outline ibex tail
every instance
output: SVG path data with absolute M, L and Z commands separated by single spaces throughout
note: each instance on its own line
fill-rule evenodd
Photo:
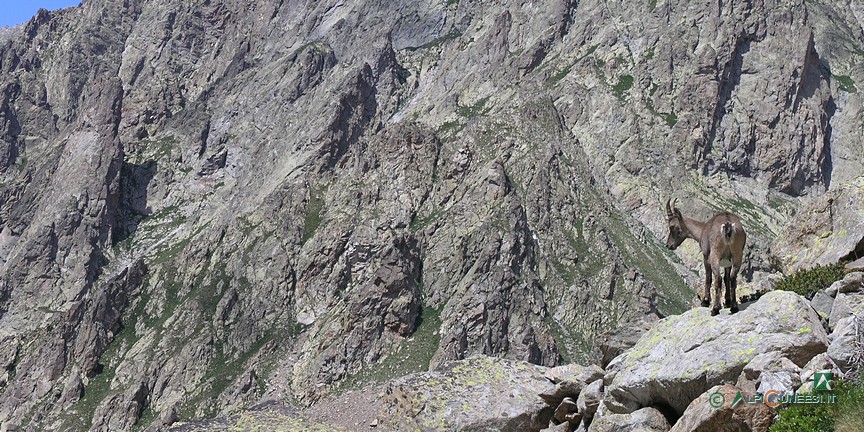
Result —
M 733 224 L 730 222 L 724 222 L 721 228 L 724 236 L 725 236 L 727 240 L 732 238 L 731 237 L 733 232 Z

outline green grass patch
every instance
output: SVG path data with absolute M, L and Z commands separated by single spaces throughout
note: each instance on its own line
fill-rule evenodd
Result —
M 676 113 L 672 112 L 671 113 L 665 114 L 663 118 L 666 123 L 670 128 L 674 127 L 677 123 L 678 119 Z
M 624 93 L 633 87 L 634 80 L 633 76 L 629 75 L 620 75 L 617 83 L 612 87 L 612 91 L 615 96 L 623 101 Z
M 463 34 L 456 29 L 452 29 L 446 34 L 430 42 L 417 47 L 407 47 L 408 50 L 412 52 L 422 50 L 438 47 L 444 44 L 449 41 L 453 40 L 461 36 Z M 455 1 L 458 3 L 458 0 Z M 448 5 L 452 3 L 448 3 Z
M 440 137 L 451 133 L 458 133 L 467 126 L 463 123 L 458 121 L 449 121 L 444 123 L 438 128 L 437 133 Z
M 836 281 L 842 279 L 845 275 L 844 263 L 838 263 L 833 265 L 823 266 L 817 266 L 813 268 L 802 270 L 788 276 L 777 283 L 775 289 L 780 290 L 791 291 L 803 296 L 808 299 L 812 299 L 816 292 L 820 290 L 828 287 Z
M 390 379 L 428 370 L 432 357 L 437 350 L 440 342 L 440 335 L 441 321 L 440 314 L 444 306 L 437 308 L 423 307 L 420 312 L 417 327 L 412 335 L 400 343 L 393 352 L 378 361 L 347 377 L 339 387 L 339 392 L 361 388 L 367 384 L 384 382 Z
M 301 240 L 301 245 L 307 241 L 312 237 L 322 221 L 322 212 L 324 204 L 324 194 L 325 190 L 312 187 L 309 193 L 309 199 L 304 216 L 303 229 Z
M 470 106 L 457 106 L 456 114 L 462 117 L 469 118 L 473 118 L 485 114 L 488 110 L 484 111 L 486 103 L 488 102 L 489 98 L 488 96 L 481 99 L 472 105 Z
M 648 8 L 649 12 L 654 12 L 656 9 L 657 4 L 657 0 L 649 0 L 648 3 Z
M 580 61 L 585 58 L 591 55 L 595 52 L 599 45 L 593 45 L 582 55 L 578 57 L 567 66 L 557 72 L 548 78 L 546 82 L 547 86 L 552 85 L 560 81 L 565 77 L 571 72 L 573 67 Z
M 428 215 L 424 217 L 420 217 L 416 214 L 413 215 L 410 221 L 409 225 L 409 229 L 413 231 L 421 230 L 427 227 L 434 222 L 441 218 L 443 211 L 439 209 L 432 212 Z
M 858 432 L 864 430 L 864 384 L 845 381 L 838 381 L 832 391 L 816 392 L 816 394 L 832 394 L 836 396 L 836 403 L 810 404 L 798 404 L 786 405 L 780 408 L 775 422 L 770 428 L 770 432 Z
M 853 80 L 850 76 L 846 75 L 831 75 L 838 82 L 840 90 L 849 93 L 857 93 L 857 88 Z

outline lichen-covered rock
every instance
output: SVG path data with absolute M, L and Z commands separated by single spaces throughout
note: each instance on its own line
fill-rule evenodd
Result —
M 543 375 L 550 381 L 556 385 L 551 392 L 540 393 L 540 397 L 547 401 L 551 406 L 557 406 L 565 397 L 577 398 L 585 387 L 590 383 L 602 378 L 605 372 L 599 367 L 595 365 L 584 366 L 576 364 L 570 364 L 551 368 Z
M 547 404 L 538 396 L 555 386 L 544 377 L 545 368 L 526 363 L 482 356 L 476 356 L 462 361 L 449 362 L 430 372 L 411 375 L 388 384 L 382 410 L 378 417 L 379 423 L 383 429 L 398 431 L 435 431 L 448 430 L 501 431 L 538 431 L 547 427 L 555 409 Z
M 800 366 L 828 347 L 828 338 L 816 314 L 803 297 L 790 292 L 776 291 L 766 295 L 743 311 L 734 315 L 711 316 L 706 308 L 695 309 L 681 315 L 662 320 L 639 340 L 635 346 L 614 360 L 607 369 L 605 406 L 612 412 L 627 413 L 642 407 L 660 404 L 668 406 L 680 414 L 696 398 L 714 385 L 736 380 L 746 364 L 762 353 L 776 352 Z
M 594 419 L 586 431 L 591 432 L 665 432 L 669 431 L 670 427 L 668 420 L 664 417 L 662 413 L 654 408 L 647 407 L 628 414 L 610 414 Z
M 767 432 L 773 421 L 774 413 L 768 406 L 762 403 L 749 404 L 745 402 L 739 402 L 734 408 L 732 405 L 741 389 L 732 385 L 727 384 L 713 387 L 693 401 L 687 408 L 681 417 L 672 428 L 670 432 Z
M 585 418 L 592 419 L 599 406 L 603 396 L 603 380 L 596 380 L 584 388 L 577 400 L 577 405 L 580 413 L 582 413 Z
M 836 293 L 864 292 L 864 272 L 855 271 L 849 273 L 842 279 L 833 283 L 828 289 L 828 290 L 836 295 Z
M 680 250 L 683 266 L 654 239 L 666 229 L 659 197 L 674 193 L 701 216 L 728 209 L 741 215 L 751 240 L 743 277 L 775 271 L 766 248 L 784 224 L 805 231 L 777 253 L 804 256 L 799 248 L 846 247 L 854 236 L 862 167 L 863 93 L 852 90 L 864 77 L 857 46 L 862 46 L 854 2 L 785 0 L 718 3 L 716 9 L 697 2 L 516 1 L 271 1 L 89 0 L 63 11 L 41 11 L 26 24 L 0 31 L 0 344 L 0 424 L 57 431 L 135 423 L 177 415 L 179 420 L 223 415 L 270 398 L 312 404 L 376 367 L 388 379 L 480 353 L 549 366 L 580 356 L 595 336 L 639 317 L 678 314 L 688 307 L 701 259 L 695 244 Z M 99 293 L 110 279 L 141 259 L 147 273 L 126 292 Z M 73 401 L 80 371 L 85 394 L 70 407 L 55 402 L 69 381 Z M 602 365 L 624 350 L 633 339 L 609 344 Z M 799 209 L 817 200 L 816 212 Z
M 777 352 L 768 352 L 756 356 L 745 366 L 738 380 L 737 386 L 751 394 L 760 393 L 764 394 L 770 390 L 775 390 L 783 394 L 793 393 L 801 384 L 800 374 L 802 369 Z
M 831 342 L 827 351 L 827 355 L 838 368 L 844 373 L 856 368 L 864 368 L 864 328 L 864 313 L 860 313 L 843 319 L 838 322 L 834 331 L 831 335 Z
M 831 313 L 828 320 L 829 329 L 835 330 L 841 321 L 854 315 L 864 313 L 864 292 L 850 292 L 848 293 L 838 293 L 832 305 Z
M 788 272 L 817 265 L 831 265 L 853 254 L 864 237 L 864 176 L 859 172 L 853 173 L 855 177 L 835 187 L 828 193 L 813 200 L 798 212 L 795 217 L 780 234 L 772 246 L 772 250 L 777 251 Z
M 834 298 L 826 293 L 823 289 L 819 291 L 817 291 L 810 303 L 813 308 L 818 314 L 821 318 L 827 321 L 830 316 L 834 300 Z
M 592 361 L 596 362 L 601 368 L 605 368 L 616 357 L 637 343 L 640 337 L 652 327 L 656 322 L 656 316 L 654 320 L 644 318 L 631 321 L 615 329 L 610 330 L 598 335 L 593 344 L 591 356 Z
M 193 422 L 177 423 L 166 430 L 173 432 L 211 432 L 234 431 L 314 432 L 347 432 L 351 430 L 342 427 L 329 424 L 324 424 L 303 419 L 288 410 L 268 408 L 264 409 L 245 411 L 230 417 Z

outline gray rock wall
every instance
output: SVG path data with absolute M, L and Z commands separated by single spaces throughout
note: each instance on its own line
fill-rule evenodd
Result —
M 692 244 L 675 257 L 655 240 L 666 233 L 659 203 L 673 194 L 697 217 L 728 209 L 741 213 L 752 239 L 747 278 L 773 270 L 767 247 L 785 223 L 800 224 L 810 216 L 793 210 L 825 190 L 838 191 L 860 175 L 862 119 L 856 84 L 864 75 L 856 58 L 863 31 L 845 3 L 544 2 L 535 4 L 435 1 L 375 3 L 210 1 L 206 2 L 88 0 L 79 8 L 43 13 L 0 37 L 0 359 L 8 379 L 0 381 L 0 424 L 49 430 L 126 428 L 224 414 L 261 400 L 294 398 L 304 405 L 349 384 L 412 372 L 479 353 L 548 365 L 586 356 L 595 335 L 638 318 L 686 310 L 699 259 Z M 98 301 L 121 278 L 125 287 L 107 303 Z

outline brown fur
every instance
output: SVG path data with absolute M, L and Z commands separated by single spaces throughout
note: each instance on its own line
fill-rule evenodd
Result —
M 725 287 L 725 303 L 732 313 L 736 313 L 738 309 L 737 292 L 737 276 L 741 268 L 746 237 L 742 223 L 736 215 L 726 212 L 718 214 L 705 222 L 699 221 L 682 215 L 671 200 L 666 202 L 666 210 L 670 231 L 665 246 L 674 251 L 687 237 L 698 241 L 703 255 L 706 274 L 702 306 L 708 306 L 711 299 L 710 287 L 713 279 L 714 289 L 712 315 L 718 315 L 720 308 L 721 281 Z

